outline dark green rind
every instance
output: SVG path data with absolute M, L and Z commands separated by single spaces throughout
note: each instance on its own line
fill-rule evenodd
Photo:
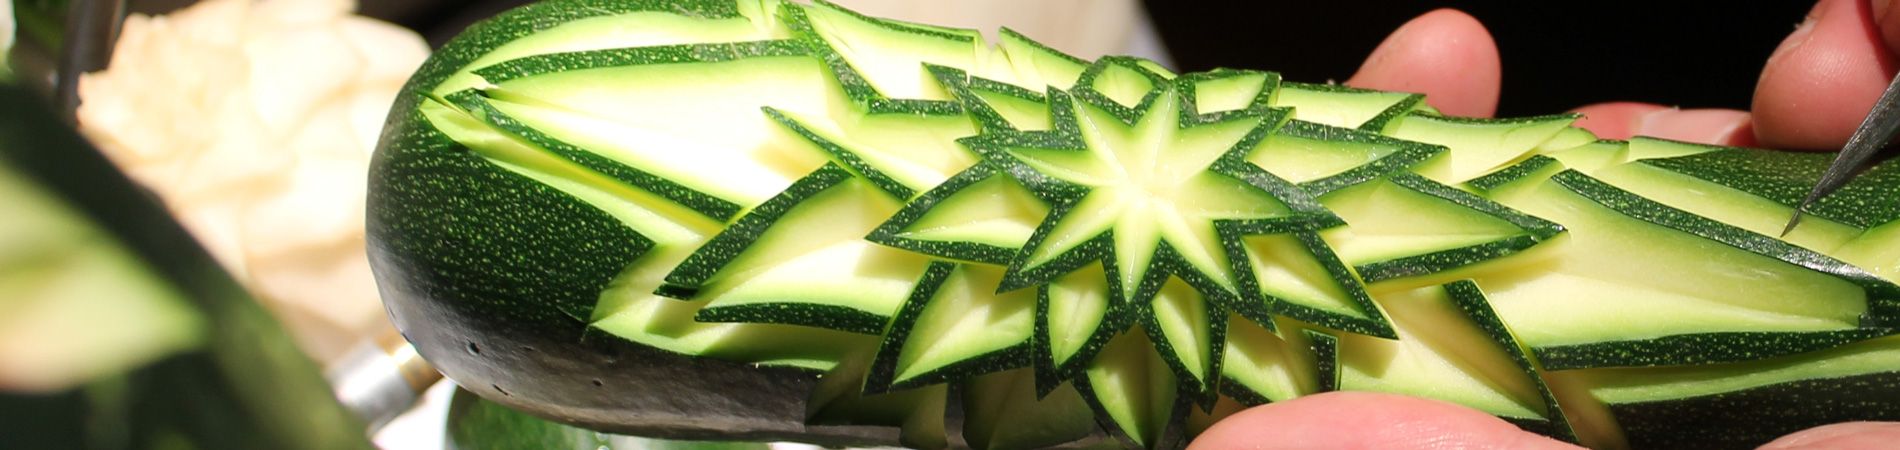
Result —
M 1327 227 L 1342 223 L 1338 217 L 1318 202 L 1316 195 L 1246 160 L 1246 155 L 1259 146 L 1262 141 L 1289 122 L 1291 117 L 1286 108 L 1272 108 L 1253 113 L 1227 115 L 1225 120 L 1243 120 L 1256 117 L 1261 123 L 1244 136 L 1210 166 L 1207 170 L 1234 178 L 1268 193 L 1291 210 L 1291 216 L 1310 222 L 1314 229 Z M 1192 98 L 1185 98 L 1183 112 L 1193 109 Z
M 1489 192 L 1496 189 L 1545 170 L 1562 167 L 1561 162 L 1554 158 L 1543 155 L 1535 155 L 1525 160 L 1502 169 L 1466 182 L 1469 185 L 1482 192 Z
M 895 442 L 890 430 L 861 427 L 815 427 L 804 424 L 803 396 L 815 383 L 807 371 L 685 357 L 596 332 L 590 335 L 586 324 L 599 294 L 642 250 L 641 237 L 601 211 L 538 183 L 494 165 L 430 127 L 417 108 L 442 80 L 496 47 L 532 33 L 574 20 L 637 11 L 662 11 L 697 17 L 737 17 L 733 3 L 718 1 L 556 0 L 527 5 L 471 27 L 428 59 L 399 93 L 370 168 L 367 222 L 369 253 L 390 318 L 422 355 L 452 380 L 479 388 L 488 399 L 540 416 L 599 430 L 637 434 L 663 433 L 679 438 L 796 439 L 845 445 Z M 744 434 L 705 419 L 714 415 L 736 418 L 754 428 Z M 546 300 L 526 304 L 523 297 Z
M 926 68 L 939 83 L 943 87 L 948 91 L 979 126 L 984 134 L 997 132 L 1020 131 L 975 92 L 982 91 L 1000 94 L 1046 104 L 1046 98 L 1040 94 L 1012 85 L 982 78 L 969 76 L 966 72 L 956 68 L 926 64 Z
M 1608 405 L 1632 448 L 1752 448 L 1793 432 L 1823 425 L 1855 421 L 1900 421 L 1900 402 L 1891 397 L 1892 387 L 1900 384 L 1900 373 L 1885 372 L 1840 378 L 1800 380 L 1733 392 L 1665 401 Z
M 1227 376 L 1221 375 L 1219 381 L 1217 389 L 1220 395 L 1226 396 L 1246 406 L 1256 406 L 1271 403 L 1271 400 L 1263 395 L 1248 388 L 1237 380 Z
M 1359 126 L 1358 130 L 1372 131 L 1383 130 L 1394 121 L 1411 113 L 1426 101 L 1423 94 L 1414 94 L 1401 100 Z M 1428 114 L 1418 113 L 1422 115 L 1438 116 Z
M 1900 328 L 1900 286 L 1850 264 L 1819 253 L 1737 227 L 1708 219 L 1646 199 L 1572 170 L 1567 170 L 1552 177 L 1552 181 L 1582 196 L 1632 218 L 1695 235 L 1842 279 L 1864 288 L 1867 294 L 1867 313 L 1859 320 L 1862 328 Z
M 1642 160 L 1635 162 L 1686 175 L 1716 184 L 1737 189 L 1791 207 L 1798 204 L 1817 181 L 1833 155 L 1821 153 L 1791 152 L 1738 148 L 1729 148 L 1724 150 L 1671 158 Z M 1865 229 L 1900 221 L 1900 200 L 1896 200 L 1893 186 L 1900 186 L 1900 164 L 1890 160 L 1879 163 L 1860 173 L 1837 192 L 1822 198 L 1806 209 L 1808 214 Z
M 467 112 L 479 112 L 478 117 L 495 128 L 523 139 L 555 155 L 634 187 L 653 193 L 706 216 L 721 221 L 729 220 L 741 211 L 741 206 L 717 197 L 683 186 L 661 177 L 637 169 L 553 138 L 521 123 L 497 109 L 478 90 L 465 90 L 448 96 L 445 101 Z
M 1341 373 L 1339 366 L 1338 338 L 1334 335 L 1324 331 L 1311 329 L 1303 329 L 1302 331 L 1309 340 L 1311 348 L 1315 355 L 1317 378 L 1320 384 L 1315 392 L 1327 392 L 1339 390 Z
M 933 261 L 887 329 L 882 332 L 884 337 L 869 370 L 864 387 L 864 393 L 873 394 L 937 384 L 960 382 L 979 375 L 1029 366 L 1033 339 L 1001 349 L 968 357 L 958 362 L 902 380 L 894 380 L 898 360 L 916 322 L 955 268 L 955 263 Z
M 1146 115 L 1161 95 L 1165 95 L 1171 82 L 1167 79 L 1143 67 L 1137 58 L 1118 56 L 1106 56 L 1096 61 L 1085 70 L 1069 93 L 1074 99 L 1108 112 L 1125 124 L 1132 125 Z M 1134 105 L 1124 105 L 1113 100 L 1096 89 L 1093 84 L 1100 75 L 1112 67 L 1119 67 L 1131 70 L 1151 82 L 1151 89 Z
M 1431 274 L 1492 260 L 1528 249 L 1563 232 L 1562 226 L 1515 210 L 1470 193 L 1446 186 L 1414 174 L 1394 174 L 1389 178 L 1395 185 L 1451 202 L 1459 206 L 1509 222 L 1523 230 L 1526 234 L 1473 246 L 1359 265 L 1355 269 L 1367 283 Z
M 1014 148 L 1065 149 L 1085 152 L 1086 148 L 1080 137 L 1081 132 L 1076 122 L 1073 99 L 1063 91 L 1051 90 L 1047 93 L 1050 104 L 1051 130 L 1013 133 L 989 133 L 958 139 L 959 143 L 981 155 L 984 160 L 995 163 L 999 170 L 1015 178 L 1039 198 L 1050 204 L 1056 204 L 1083 195 L 1085 191 L 1061 180 L 1041 174 L 1027 165 L 1016 161 L 1007 151 Z
M 1553 114 L 1534 116 L 1503 118 L 1491 118 L 1448 116 L 1432 114 L 1421 112 L 1409 112 L 1405 117 L 1416 117 L 1443 122 L 1467 124 L 1490 125 L 1504 125 L 1521 124 L 1556 121 L 1573 121 L 1583 118 L 1583 114 L 1575 113 Z M 1387 128 L 1398 123 L 1389 123 Z
M 1548 371 L 1586 368 L 1685 365 L 1748 361 L 1771 357 L 1826 349 L 1852 342 L 1893 334 L 1896 330 L 1885 328 L 1860 328 L 1856 329 L 1810 332 L 1710 332 L 1587 344 L 1533 347 L 1532 352 Z
M 1159 292 L 1169 277 L 1178 277 L 1202 295 L 1206 310 L 1206 319 L 1209 329 L 1209 360 L 1203 376 L 1198 377 L 1200 386 L 1187 386 L 1186 380 L 1196 380 L 1178 352 L 1196 350 L 1191 348 L 1177 348 L 1160 329 L 1160 322 L 1153 310 L 1154 298 L 1133 304 L 1135 314 L 1164 362 L 1174 371 L 1177 379 L 1182 381 L 1183 394 L 1205 410 L 1211 410 L 1218 395 L 1217 388 L 1224 348 L 1227 310 L 1223 305 L 1237 303 L 1238 296 L 1214 284 L 1191 266 L 1169 245 L 1164 242 L 1159 244 L 1153 259 L 1156 263 L 1144 278 L 1142 292 Z
M 1444 285 L 1450 301 L 1472 319 L 1476 326 L 1497 342 L 1535 385 L 1544 402 L 1546 420 L 1533 420 L 1526 418 L 1504 418 L 1523 429 L 1556 438 L 1567 442 L 1578 443 L 1578 438 L 1560 404 L 1522 345 L 1494 310 L 1477 284 L 1469 280 L 1462 280 Z
M 1001 247 L 977 242 L 920 240 L 901 237 L 902 232 L 912 224 L 928 215 L 931 209 L 941 202 L 953 197 L 961 190 L 995 176 L 1002 176 L 991 162 L 983 161 L 957 174 L 907 203 L 887 221 L 864 238 L 875 243 L 948 259 L 1003 265 L 1007 265 L 1021 250 L 1017 248 Z
M 783 191 L 741 216 L 696 250 L 668 273 L 663 284 L 655 289 L 655 294 L 680 299 L 691 299 L 727 265 L 740 256 L 785 215 L 803 202 L 856 176 L 836 163 L 828 163 L 796 181 Z
M 1282 231 L 1257 227 L 1246 230 L 1253 234 L 1291 233 L 1298 239 L 1347 294 L 1364 317 L 1347 316 L 1302 305 L 1263 293 L 1260 281 L 1255 275 L 1240 239 L 1240 228 L 1216 228 L 1224 234 L 1234 233 L 1230 236 L 1223 236 L 1224 242 L 1235 243 L 1226 247 L 1229 260 L 1233 262 L 1240 291 L 1239 302 L 1230 306 L 1231 310 L 1271 331 L 1276 330 L 1273 315 L 1280 315 L 1329 328 L 1390 339 L 1398 339 L 1395 330 L 1366 291 L 1364 285 L 1316 232 L 1305 230 L 1291 230 Z
M 737 323 L 767 323 L 806 326 L 870 335 L 879 335 L 883 333 L 889 318 L 876 314 L 842 306 L 795 303 L 764 303 L 724 306 L 710 306 L 700 309 L 693 318 L 700 322 Z

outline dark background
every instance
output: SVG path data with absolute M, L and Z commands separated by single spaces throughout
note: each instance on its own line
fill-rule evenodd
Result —
M 1290 80 L 1316 82 L 1349 78 L 1361 61 L 1391 30 L 1413 17 L 1436 8 L 1451 7 L 1466 11 L 1485 23 L 1499 43 L 1503 66 L 1503 91 L 1499 114 L 1514 116 L 1552 113 L 1599 101 L 1634 100 L 1689 107 L 1747 108 L 1761 64 L 1814 3 L 1808 0 L 1773 0 L 1742 2 L 1648 0 L 1562 1 L 1425 1 L 1323 0 L 1279 1 L 1211 0 L 1144 0 L 1178 69 L 1191 71 L 1223 66 L 1281 71 Z M 438 45 L 474 21 L 523 1 L 517 0 L 360 0 L 363 12 L 420 30 Z M 140 0 L 136 9 L 151 11 L 166 9 L 184 0 Z
M 1385 36 L 1409 19 L 1439 7 L 1456 7 L 1481 20 L 1496 38 L 1503 63 L 1503 89 L 1499 115 L 1514 116 L 1555 113 L 1589 103 L 1614 100 L 1635 100 L 1687 107 L 1747 108 L 1756 79 L 1766 58 L 1812 7 L 1813 1 L 1688 2 L 1652 1 L 1371 1 L 1365 0 L 1259 1 L 1222 0 L 1192 1 L 1146 0 L 1146 4 L 1179 69 L 1193 71 L 1222 66 L 1276 70 L 1290 80 L 1314 82 L 1347 79 Z

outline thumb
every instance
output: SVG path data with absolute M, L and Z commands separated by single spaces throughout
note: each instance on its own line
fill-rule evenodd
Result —
M 1770 56 L 1758 82 L 1752 107 L 1755 129 L 1761 145 L 1786 149 L 1839 149 L 1868 112 L 1893 75 L 1896 61 L 1885 36 L 1900 36 L 1900 31 L 1889 32 L 1890 27 L 1900 28 L 1900 8 L 1891 7 L 1892 0 L 1820 0 L 1803 23 Z M 1876 20 L 1871 8 L 1879 4 L 1888 20 Z
M 1896 7 L 1900 0 L 1871 0 L 1872 14 L 1874 21 L 1879 28 L 1882 40 L 1889 53 L 1900 52 L 1900 8 Z
M 1404 24 L 1376 48 L 1353 77 L 1344 84 L 1356 87 L 1426 94 L 1426 101 L 1444 113 L 1459 116 L 1488 117 L 1495 112 L 1499 96 L 1501 71 L 1498 50 L 1488 31 L 1474 18 L 1457 10 L 1441 9 L 1420 16 Z

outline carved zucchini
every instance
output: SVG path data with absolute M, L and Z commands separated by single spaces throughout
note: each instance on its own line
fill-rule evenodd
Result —
M 1111 57 L 1084 62 L 1004 29 L 992 44 L 975 32 L 869 18 L 823 2 L 811 5 L 767 1 L 547 1 L 502 15 L 471 30 L 439 52 L 410 83 L 389 121 L 371 176 L 370 249 L 392 316 L 427 357 L 463 385 L 504 404 L 583 426 L 674 437 L 793 437 L 845 443 L 876 434 L 841 424 L 900 426 L 903 444 L 1020 449 L 1066 443 L 1106 431 L 1129 446 L 1172 446 L 1237 407 L 1336 389 L 1382 391 L 1454 401 L 1592 447 L 1747 446 L 1802 427 L 1847 420 L 1900 419 L 1900 165 L 1883 164 L 1820 205 L 1798 230 L 1776 238 L 1791 207 L 1828 157 L 1642 139 L 1605 141 L 1571 125 L 1573 114 L 1497 120 L 1438 115 L 1416 95 L 1281 81 L 1275 73 L 1232 69 L 1177 75 L 1147 60 Z M 715 410 L 747 421 L 796 418 L 749 436 L 691 418 Z

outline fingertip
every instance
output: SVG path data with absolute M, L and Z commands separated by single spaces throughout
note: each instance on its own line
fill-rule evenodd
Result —
M 1805 430 L 1782 437 L 1760 447 L 1763 450 L 1824 449 L 1879 449 L 1892 448 L 1893 443 L 1900 440 L 1900 423 L 1888 422 L 1851 422 L 1846 423 L 1826 425 Z
M 1448 115 L 1488 117 L 1494 114 L 1499 96 L 1501 72 L 1497 47 L 1489 32 L 1476 18 L 1455 9 L 1438 9 L 1415 18 L 1398 28 L 1377 47 L 1347 84 L 1356 87 L 1427 94 L 1427 103 Z
M 1792 149 L 1839 149 L 1870 109 L 1894 73 L 1894 59 L 1882 42 L 1881 31 L 1874 23 L 1872 5 L 1864 0 L 1822 0 L 1816 6 L 1809 19 L 1779 46 L 1763 70 L 1753 101 L 1754 129 L 1760 143 L 1772 147 Z
M 1576 447 L 1526 432 L 1489 414 L 1445 402 L 1395 395 L 1360 392 L 1329 392 L 1256 407 L 1236 414 L 1210 427 L 1189 446 L 1190 450 L 1241 448 L 1267 449 L 1340 448 L 1421 449 L 1427 448 L 1572 449 Z

